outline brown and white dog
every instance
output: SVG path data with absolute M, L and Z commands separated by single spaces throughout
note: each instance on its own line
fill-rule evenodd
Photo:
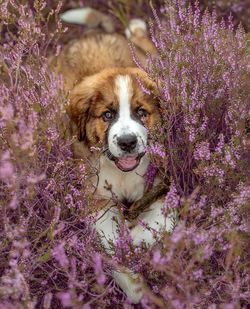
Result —
M 100 201 L 105 201 L 105 207 L 99 210 L 95 223 L 95 228 L 99 235 L 103 246 L 109 254 L 113 253 L 113 245 L 118 237 L 121 220 L 121 214 L 114 200 L 126 203 L 131 203 L 142 198 L 145 192 L 146 183 L 144 177 L 150 162 L 146 150 L 150 130 L 160 123 L 160 110 L 152 94 L 146 94 L 138 84 L 142 83 L 149 91 L 154 89 L 154 84 L 143 71 L 135 67 L 128 44 L 129 39 L 137 46 L 137 54 L 141 62 L 145 64 L 145 51 L 154 52 L 154 47 L 148 37 L 145 22 L 139 19 L 131 20 L 125 32 L 126 37 L 120 34 L 114 33 L 114 27 L 110 17 L 90 8 L 83 8 L 70 10 L 62 14 L 61 18 L 66 22 L 84 24 L 94 28 L 101 25 L 102 31 L 92 30 L 81 39 L 70 42 L 54 60 L 53 65 L 55 71 L 63 76 L 65 89 L 69 94 L 70 103 L 68 109 L 73 132 L 78 135 L 78 141 L 73 145 L 75 157 L 88 158 L 98 170 L 98 175 L 91 180 L 96 189 L 95 194 Z M 131 229 L 131 235 L 135 246 L 143 242 L 150 246 L 156 241 L 153 235 L 153 231 L 172 231 L 174 226 L 175 214 L 171 213 L 166 217 L 162 215 L 163 200 L 157 200 L 145 212 L 140 214 L 138 219 L 143 220 L 148 227 L 138 224 Z M 143 295 L 142 278 L 128 269 L 121 267 L 113 271 L 113 278 L 134 304 L 138 303 Z M 101 147 L 104 151 L 99 157 L 90 152 L 93 146 Z M 157 177 L 155 183 L 160 182 Z

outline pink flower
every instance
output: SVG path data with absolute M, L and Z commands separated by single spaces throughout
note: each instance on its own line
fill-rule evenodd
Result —
M 0 167 L 0 176 L 2 180 L 10 179 L 12 176 L 14 172 L 14 169 L 12 163 L 9 161 L 5 161 L 4 163 L 3 161 Z
M 64 308 L 65 307 L 71 307 L 72 305 L 72 300 L 70 292 L 60 292 L 62 293 L 58 293 L 57 295 L 61 302 Z
M 165 150 L 164 150 L 162 145 L 158 143 L 154 143 L 156 144 L 153 144 L 147 147 L 147 152 L 153 155 L 157 155 L 162 158 L 163 158 L 167 155 L 166 154 Z
M 94 264 L 95 276 L 96 274 L 98 284 L 99 284 L 103 285 L 106 281 L 106 277 L 103 272 L 102 263 L 102 258 L 100 254 L 99 253 L 95 253 L 94 258 Z
M 179 206 L 180 199 L 179 194 L 178 196 L 177 190 L 173 182 L 170 187 L 169 192 L 166 194 L 164 204 L 164 209 L 168 210 L 177 208 L 178 204 Z
M 68 266 L 69 265 L 69 261 L 64 249 L 64 242 L 60 242 L 55 248 L 54 246 L 53 252 L 53 256 L 59 264 L 60 266 L 64 268 Z
M 209 147 L 209 143 L 205 141 L 203 141 L 197 145 L 195 150 L 194 153 L 194 158 L 197 160 L 210 160 L 211 154 Z
M 14 173 L 14 169 L 13 165 L 10 160 L 10 155 L 9 151 L 5 151 L 2 155 L 0 163 L 0 178 L 4 181 L 9 180 L 13 177 Z

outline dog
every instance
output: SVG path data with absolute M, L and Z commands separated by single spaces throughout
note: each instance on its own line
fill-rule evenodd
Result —
M 150 131 L 161 122 L 160 110 L 153 94 L 155 85 L 149 78 L 145 72 L 136 66 L 128 43 L 132 42 L 135 46 L 137 57 L 142 64 L 146 65 L 146 52 L 155 53 L 155 48 L 148 36 L 146 24 L 142 19 L 131 19 L 124 35 L 116 33 L 113 23 L 110 17 L 91 8 L 84 8 L 68 10 L 60 16 L 64 22 L 86 25 L 91 30 L 86 32 L 82 38 L 68 43 L 57 57 L 53 58 L 52 65 L 55 72 L 63 76 L 64 88 L 69 97 L 69 104 L 67 111 L 71 121 L 71 134 L 76 135 L 78 140 L 73 143 L 74 156 L 78 158 L 87 158 L 96 168 L 98 172 L 92 179 L 92 183 L 95 188 L 94 194 L 101 206 L 97 212 L 94 226 L 99 236 L 102 245 L 108 254 L 113 254 L 113 245 L 119 236 L 119 227 L 122 222 L 122 215 L 117 203 L 130 204 L 142 198 L 146 190 L 145 174 L 149 168 L 150 158 L 146 150 L 149 140 Z M 130 230 L 134 246 L 138 246 L 143 242 L 150 247 L 156 242 L 153 231 L 160 232 L 172 232 L 177 215 L 172 211 L 167 217 L 161 213 L 164 206 L 164 199 L 159 199 L 151 204 L 148 210 L 138 215 L 137 221 L 142 220 L 146 225 L 135 224 Z M 111 273 L 114 279 L 132 303 L 139 303 L 143 295 L 143 278 L 124 266 L 120 266 Z M 93 147 L 104 150 L 98 155 L 92 152 Z M 160 182 L 159 176 L 154 179 L 154 185 Z

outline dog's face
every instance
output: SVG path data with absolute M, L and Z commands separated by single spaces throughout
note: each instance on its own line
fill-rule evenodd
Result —
M 159 109 L 152 94 L 146 94 L 139 85 L 138 80 L 149 90 L 153 90 L 154 85 L 147 77 L 145 73 L 135 68 L 129 68 L 125 69 L 107 69 L 95 75 L 86 78 L 71 91 L 70 98 L 69 113 L 73 121 L 77 124 L 78 138 L 84 142 L 90 147 L 99 144 L 104 148 L 107 158 L 115 163 L 118 168 L 123 171 L 130 171 L 136 168 L 139 164 L 141 159 L 145 153 L 145 148 L 148 142 L 148 131 L 156 125 L 160 120 L 160 116 Z

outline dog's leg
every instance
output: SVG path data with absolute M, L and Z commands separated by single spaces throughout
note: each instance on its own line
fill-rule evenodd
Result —
M 119 229 L 119 224 L 121 224 L 121 219 L 118 208 L 109 206 L 99 212 L 94 226 L 100 237 L 103 246 L 108 254 L 114 254 L 113 246 L 115 242 L 118 237 Z M 142 281 L 139 275 L 134 273 L 126 267 L 119 267 L 119 269 L 113 270 L 112 275 L 115 281 L 121 288 L 133 303 L 138 303 L 142 297 L 142 293 L 141 284 Z
M 171 233 L 173 231 L 177 218 L 177 213 L 175 209 L 171 211 L 167 217 L 163 215 L 164 200 L 158 200 L 152 204 L 149 208 L 139 215 L 138 220 L 143 221 L 143 225 L 139 224 L 134 227 L 131 231 L 131 235 L 133 239 L 133 245 L 139 245 L 143 240 L 147 245 L 151 245 L 155 243 L 156 239 L 154 234 L 157 234 L 158 232 L 162 232 L 166 231 Z
M 119 226 L 121 223 L 121 217 L 119 211 L 117 207 L 112 205 L 107 205 L 107 206 L 98 212 L 95 223 L 94 224 L 95 229 L 99 235 L 102 244 L 107 253 L 112 254 L 114 250 L 113 251 L 113 246 L 118 237 L 119 231 Z
M 85 25 L 90 28 L 95 28 L 99 27 L 103 28 L 104 31 L 110 33 L 114 32 L 114 24 L 110 16 L 100 12 L 90 7 L 83 7 L 85 8 L 81 8 L 71 9 L 61 14 L 60 17 L 63 21 L 76 24 Z
M 139 274 L 134 273 L 134 272 L 127 268 L 123 267 L 112 272 L 112 275 L 115 281 L 121 288 L 126 294 L 133 304 L 138 304 L 140 301 L 143 295 L 142 288 L 142 279 Z
M 150 39 L 148 35 L 147 26 L 145 22 L 141 19 L 131 19 L 128 26 L 125 30 L 125 34 L 127 38 L 128 39 L 132 42 L 139 48 L 145 52 L 151 52 L 149 53 L 154 54 L 156 53 L 156 49 L 154 45 Z
M 139 245 L 143 241 L 148 245 L 152 245 L 157 240 L 154 236 L 154 232 L 172 232 L 178 215 L 174 209 L 166 218 L 162 212 L 164 201 L 158 200 L 151 205 L 148 210 L 139 215 L 138 219 L 143 221 L 146 226 L 137 224 L 131 231 L 131 235 L 133 239 L 133 243 L 135 246 Z M 113 246 L 118 237 L 119 229 L 119 224 L 121 224 L 121 219 L 119 211 L 116 207 L 108 207 L 98 212 L 98 217 L 95 224 L 95 228 L 99 235 L 102 243 L 107 253 L 112 254 L 114 253 Z M 120 267 L 112 271 L 112 275 L 115 281 L 134 304 L 139 303 L 143 295 L 142 288 L 143 283 L 141 277 L 137 274 L 125 267 Z

